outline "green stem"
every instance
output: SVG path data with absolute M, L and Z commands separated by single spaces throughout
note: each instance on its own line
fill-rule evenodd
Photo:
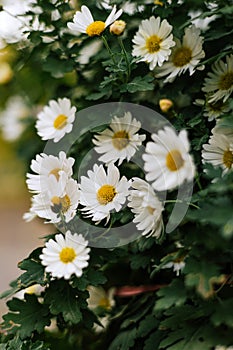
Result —
M 112 60 L 115 65 L 117 64 L 114 57 L 114 54 L 109 46 L 107 41 L 105 37 L 103 36 L 105 35 L 102 35 L 102 39 L 105 46 Z
M 181 200 L 176 199 L 178 200 L 165 200 L 164 203 L 184 203 L 190 206 L 192 206 L 196 208 L 196 209 L 200 209 L 200 207 L 190 202 L 186 202 Z
M 118 38 L 119 44 L 121 48 L 124 55 L 127 67 L 127 80 L 128 82 L 131 72 L 131 68 L 127 53 L 124 46 L 122 39 L 119 36 Z

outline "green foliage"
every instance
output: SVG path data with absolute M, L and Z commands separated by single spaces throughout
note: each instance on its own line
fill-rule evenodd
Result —
M 9 45 L 14 57 L 8 60 L 14 76 L 6 85 L 0 83 L 0 105 L 3 109 L 12 95 L 23 95 L 31 112 L 24 121 L 24 131 L 14 145 L 18 155 L 28 166 L 35 155 L 44 151 L 45 144 L 36 133 L 35 123 L 38 112 L 52 99 L 67 96 L 79 110 L 106 102 L 126 102 L 147 107 L 162 114 L 179 131 L 186 128 L 196 168 L 196 175 L 193 185 L 193 193 L 188 210 L 179 226 L 171 233 L 166 233 L 166 225 L 177 202 L 177 191 L 164 192 L 163 232 L 159 238 L 142 236 L 124 246 L 125 231 L 121 228 L 133 220 L 133 214 L 128 207 L 112 215 L 109 223 L 95 225 L 78 210 L 78 216 L 69 224 L 88 237 L 98 226 L 101 232 L 93 238 L 93 243 L 107 243 L 110 237 L 117 247 L 109 249 L 91 247 L 89 264 L 80 278 L 73 276 L 68 280 L 52 278 L 41 263 L 40 256 L 42 248 L 37 248 L 24 260 L 18 264 L 23 274 L 10 284 L 10 290 L 2 293 L 1 298 L 14 297 L 6 303 L 10 311 L 3 317 L 0 335 L 0 350 L 108 350 L 215 350 L 216 345 L 233 345 L 232 287 L 233 237 L 233 174 L 232 170 L 223 174 L 222 168 L 203 163 L 201 151 L 209 139 L 216 124 L 221 133 L 233 131 L 233 106 L 232 95 L 227 99 L 228 109 L 218 115 L 217 120 L 208 120 L 208 97 L 202 89 L 204 80 L 212 70 L 212 63 L 233 53 L 232 38 L 232 20 L 233 8 L 231 0 L 204 1 L 200 0 L 147 1 L 131 0 L 132 13 L 126 12 L 131 8 L 128 3 L 121 17 L 126 23 L 126 30 L 122 36 L 111 35 L 107 27 L 101 36 L 91 38 L 84 33 L 77 35 L 67 29 L 67 23 L 72 21 L 75 11 L 82 5 L 88 5 L 95 20 L 105 21 L 111 10 L 103 9 L 102 2 L 91 0 L 87 2 L 37 0 L 41 10 L 36 16 L 33 11 L 29 11 L 31 27 L 26 41 Z M 157 78 L 154 71 L 149 70 L 148 63 L 132 56 L 133 39 L 142 20 L 159 16 L 171 23 L 173 36 L 182 41 L 184 30 L 192 23 L 191 14 L 198 20 L 204 21 L 213 15 L 217 16 L 201 31 L 205 56 L 198 66 L 205 65 L 204 70 L 197 70 L 190 76 L 189 71 L 183 72 L 170 83 L 165 83 L 163 78 Z M 92 139 L 95 134 L 103 131 L 108 125 L 106 121 L 100 126 L 81 132 L 82 121 L 77 119 L 77 128 L 80 138 L 74 142 L 69 134 L 66 139 L 72 144 L 68 153 L 75 159 L 74 178 L 78 180 L 81 165 L 89 169 L 90 162 L 89 153 L 93 147 Z M 112 290 L 114 302 L 110 306 L 101 295 L 100 306 L 93 310 L 89 305 L 90 287 L 95 287 L 103 293 Z M 145 175 L 139 165 L 125 161 L 118 169 L 128 178 Z M 149 120 L 148 125 L 141 125 L 146 137 L 143 147 L 160 126 L 157 121 Z M 38 296 L 25 293 L 22 300 L 14 294 L 36 284 L 44 288 Z M 161 110 L 160 99 L 171 99 L 172 107 L 167 111 Z M 119 8 L 127 4 L 122 0 L 109 1 Z M 94 41 L 101 46 L 93 55 L 90 48 Z M 110 224 L 117 232 L 114 242 L 109 231 Z M 34 26 L 34 20 L 39 22 L 41 26 Z M 93 112 L 92 122 L 97 118 Z M 88 232 L 85 223 L 90 223 Z M 134 237 L 134 232 L 126 232 Z

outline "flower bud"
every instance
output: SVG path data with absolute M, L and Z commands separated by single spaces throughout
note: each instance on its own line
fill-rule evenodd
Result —
M 126 22 L 122 20 L 116 20 L 110 27 L 110 33 L 118 36 L 122 35 L 124 31 L 126 26 Z
M 159 105 L 162 112 L 166 113 L 174 106 L 173 102 L 169 99 L 162 99 L 159 101 Z

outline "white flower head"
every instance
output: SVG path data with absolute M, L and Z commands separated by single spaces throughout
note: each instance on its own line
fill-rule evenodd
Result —
M 14 298 L 15 297 L 22 300 L 25 296 L 25 294 L 33 294 L 39 296 L 40 296 L 43 291 L 44 291 L 44 287 L 43 287 L 39 284 L 35 284 L 21 290 L 14 294 Z
M 75 32 L 81 33 L 85 33 L 89 36 L 100 36 L 106 28 L 107 27 L 120 17 L 122 13 L 122 10 L 117 11 L 116 6 L 114 6 L 110 14 L 107 18 L 105 22 L 101 21 L 94 21 L 93 17 L 88 7 L 84 5 L 81 7 L 81 11 L 77 11 L 75 15 L 74 14 L 73 22 L 69 22 L 67 25 L 69 29 Z
M 213 135 L 210 137 L 209 142 L 208 144 L 204 144 L 203 147 L 202 153 L 203 163 L 210 163 L 215 167 L 219 167 L 219 166 L 223 168 L 223 174 L 224 174 L 232 169 L 233 169 L 233 134 L 229 134 L 229 135 L 221 133 L 222 132 L 216 132 L 212 130 Z
M 148 63 L 151 71 L 157 66 L 162 66 L 163 62 L 168 60 L 171 53 L 171 48 L 176 44 L 173 40 L 173 36 L 171 33 L 172 27 L 165 18 L 161 22 L 161 18 L 152 16 L 150 19 L 143 20 L 140 25 L 138 31 L 135 35 L 133 39 L 134 44 L 132 54 L 134 56 L 139 57 L 139 61 L 144 61 Z
M 103 287 L 97 287 L 89 285 L 87 289 L 90 295 L 88 299 L 87 298 L 88 306 L 89 308 L 94 311 L 99 309 L 100 308 L 106 312 L 109 312 L 114 307 L 115 303 L 114 296 L 115 288 L 110 288 L 110 289 L 106 291 Z
M 225 102 L 221 101 L 223 100 L 219 100 L 217 101 L 212 103 L 208 102 L 208 97 L 206 101 L 202 99 L 196 99 L 194 103 L 195 104 L 203 107 L 203 116 L 208 118 L 208 121 L 212 121 L 216 119 L 222 115 L 230 111 L 230 99 Z
M 61 172 L 65 172 L 69 179 L 73 173 L 72 167 L 75 161 L 72 157 L 67 158 L 64 151 L 60 151 L 58 156 L 48 155 L 43 153 L 36 155 L 36 159 L 31 161 L 31 170 L 36 174 L 27 173 L 27 178 L 26 182 L 29 190 L 36 193 L 39 193 L 47 190 L 49 176 L 52 175 L 58 180 L 59 180 Z
M 145 181 L 139 178 L 133 178 L 133 181 L 131 185 L 133 187 L 128 198 L 129 202 L 128 206 L 129 206 L 134 214 L 133 222 L 137 224 L 136 226 L 139 231 L 142 231 L 142 235 L 148 237 L 152 236 L 158 238 L 160 237 L 163 226 L 162 216 L 162 212 L 164 209 L 163 205 L 155 193 L 152 187 Z
M 162 67 L 156 67 L 155 72 L 155 76 L 158 78 L 168 75 L 164 82 L 171 82 L 178 76 L 184 73 L 188 70 L 190 75 L 194 73 L 196 69 L 202 70 L 205 66 L 197 66 L 201 59 L 205 57 L 205 54 L 202 48 L 203 41 L 203 37 L 200 36 L 200 30 L 193 25 L 185 29 L 185 33 L 183 37 L 182 44 L 179 39 L 174 39 L 176 43 L 176 47 L 173 47 L 172 52 L 169 58 L 169 61 L 164 63 Z
M 42 265 L 46 266 L 45 271 L 51 274 L 55 278 L 63 278 L 69 280 L 74 273 L 77 277 L 81 277 L 83 273 L 83 269 L 88 266 L 90 248 L 87 247 L 88 243 L 81 234 L 76 234 L 78 233 L 71 234 L 71 232 L 67 231 L 64 236 L 61 234 L 57 234 L 54 239 L 50 239 L 45 245 L 40 256 L 41 261 Z
M 19 96 L 13 96 L 9 98 L 9 99 L 4 110 L 0 112 L 0 123 L 3 134 L 4 139 L 11 141 L 17 140 L 25 129 L 25 125 L 23 122 L 24 119 L 30 115 L 30 111 L 24 100 Z
M 141 123 L 134 118 L 134 120 L 130 112 L 126 112 L 123 118 L 119 118 L 116 116 L 111 120 L 110 126 L 98 135 L 95 135 L 95 138 L 91 141 L 96 145 L 95 150 L 98 153 L 103 154 L 98 160 L 107 163 L 114 162 L 118 161 L 119 166 L 123 161 L 125 159 L 130 160 L 135 153 L 138 148 L 142 143 L 146 137 L 145 135 L 140 135 L 137 133 L 141 127 Z
M 33 196 L 32 201 L 32 205 L 29 214 L 27 214 L 25 218 L 28 222 L 31 219 L 33 214 L 35 214 L 40 217 L 48 220 L 52 223 L 58 223 L 63 220 L 68 223 L 70 221 L 74 218 L 79 202 L 79 195 L 80 197 L 79 187 L 78 183 L 73 179 L 68 179 L 66 172 L 61 172 L 58 181 L 55 176 L 51 174 L 47 181 L 47 190 L 38 194 Z
M 221 59 L 216 62 L 212 65 L 212 72 L 209 72 L 203 86 L 202 90 L 208 94 L 208 103 L 212 103 L 219 100 L 223 100 L 224 102 L 229 98 L 233 91 L 233 55 L 227 55 L 226 58 L 226 63 Z
M 233 344 L 232 346 L 228 346 L 218 345 L 215 347 L 215 350 L 233 350 Z
M 119 212 L 125 202 L 128 195 L 128 190 L 130 186 L 130 182 L 129 182 L 124 175 L 120 180 L 120 174 L 118 168 L 112 163 L 110 163 L 107 168 L 107 173 L 102 165 L 95 164 L 92 170 L 88 170 L 88 177 L 82 176 L 81 178 L 80 191 L 80 204 L 84 206 L 82 210 L 87 217 L 91 217 L 93 221 L 97 223 L 106 218 L 106 223 L 110 218 L 110 212 L 114 210 L 117 212 Z
M 157 134 L 152 134 L 153 142 L 148 142 L 146 146 L 146 153 L 142 155 L 145 162 L 144 168 L 147 173 L 146 178 L 147 181 L 153 181 L 152 185 L 154 189 L 158 191 L 169 190 L 181 185 L 185 180 L 190 181 L 193 179 L 195 172 L 195 167 L 191 156 L 189 153 L 189 148 L 190 148 L 186 130 L 183 130 L 177 135 L 171 127 L 165 126 L 163 130 L 159 130 Z
M 63 138 L 66 133 L 70 133 L 73 127 L 73 123 L 75 118 L 76 107 L 72 106 L 70 100 L 67 98 L 59 98 L 58 101 L 50 100 L 48 105 L 44 107 L 44 108 L 38 115 L 38 119 L 36 123 L 36 126 L 38 134 L 43 140 L 47 140 L 52 139 L 56 142 Z
M 177 274 L 175 275 L 179 276 L 181 271 L 183 270 L 185 266 L 185 262 L 182 260 L 177 259 L 177 260 L 169 262 L 162 266 L 164 267 L 162 267 L 163 269 L 168 268 L 173 268 L 173 271 Z

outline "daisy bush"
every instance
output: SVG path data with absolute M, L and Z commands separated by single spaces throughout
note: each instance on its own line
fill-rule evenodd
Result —
M 232 21 L 233 9 L 231 0 L 154 0 L 108 0 L 88 1 L 33 0 L 15 1 L 5 0 L 1 2 L 0 19 L 0 124 L 2 137 L 12 144 L 17 155 L 25 165 L 25 182 L 32 201 L 22 219 L 26 222 L 39 219 L 42 227 L 41 244 L 17 265 L 23 272 L 0 297 L 5 298 L 8 309 L 0 326 L 0 349 L 7 350 L 15 349 L 136 350 L 217 350 L 233 348 L 233 296 L 232 292 L 233 236 L 233 115 L 233 72 Z M 43 237 L 43 225 L 51 225 L 52 233 Z

